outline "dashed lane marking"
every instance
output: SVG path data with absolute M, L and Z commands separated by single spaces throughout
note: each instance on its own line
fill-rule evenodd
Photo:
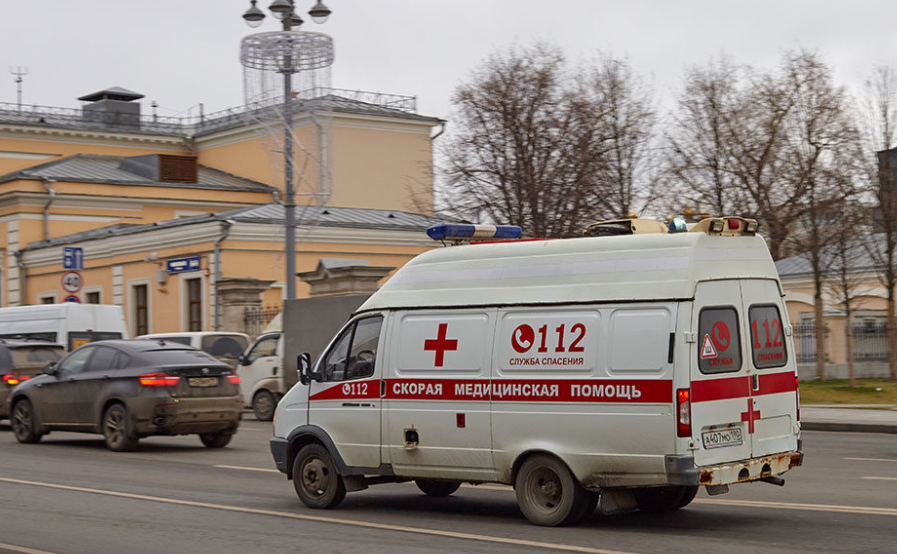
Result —
M 897 478 L 893 477 L 887 477 L 869 476 L 865 476 L 861 478 L 863 479 L 870 480 L 876 480 L 893 481 L 897 481 Z
M 540 549 L 591 554 L 635 554 L 630 552 L 601 549 L 569 544 L 551 543 L 504 537 L 493 536 L 434 529 L 371 522 L 323 516 L 317 516 L 287 512 L 242 507 L 128 493 L 106 490 L 0 477 L 0 482 L 101 495 L 169 504 L 211 509 L 233 512 L 277 517 L 398 532 L 490 543 L 502 544 Z M 54 554 L 38 551 L 19 551 L 28 554 Z
M 0 543 L 0 550 L 7 550 L 13 552 L 25 554 L 58 554 L 52 552 L 36 549 L 14 545 L 4 543 Z
M 881 462 L 888 462 L 897 463 L 897 459 L 870 458 L 849 457 L 845 457 L 844 460 L 857 461 Z
M 230 469 L 248 471 L 261 472 L 265 472 L 280 473 L 280 471 L 276 469 L 266 468 L 257 468 L 240 466 L 222 465 L 214 465 L 215 468 Z

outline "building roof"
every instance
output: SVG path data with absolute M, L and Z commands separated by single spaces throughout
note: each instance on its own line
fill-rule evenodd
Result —
M 424 307 L 521 305 L 689 299 L 694 297 L 697 283 L 704 280 L 747 278 L 778 280 L 772 259 L 763 237 L 756 236 L 712 236 L 698 232 L 685 232 L 518 242 L 513 241 L 456 246 L 431 250 L 416 257 L 398 270 L 359 310 Z
M 25 250 L 34 250 L 114 236 L 121 236 L 167 228 L 219 221 L 283 225 L 284 221 L 284 210 L 281 204 L 267 204 L 146 224 L 136 224 L 122 223 L 28 244 Z M 424 231 L 429 227 L 445 221 L 432 217 L 400 211 L 375 209 L 319 207 L 313 206 L 296 206 L 296 220 L 298 226 L 372 229 L 400 231 Z
M 55 181 L 126 185 L 209 189 L 226 191 L 273 192 L 275 188 L 262 183 L 246 179 L 209 167 L 198 165 L 198 183 L 177 183 L 153 181 L 135 173 L 122 169 L 121 164 L 126 157 L 102 155 L 78 154 L 41 164 L 0 176 L 0 183 L 16 180 L 48 179 Z
M 121 87 L 115 86 L 100 91 L 79 97 L 78 100 L 85 101 L 96 101 L 107 98 L 110 99 L 127 101 L 139 99 L 144 97 L 144 95 Z
M 844 258 L 849 273 L 877 272 L 879 265 L 874 259 L 883 259 L 886 249 L 885 237 L 883 233 L 864 235 L 851 241 L 848 244 Z M 806 277 L 813 275 L 813 269 L 809 252 L 784 258 L 776 262 L 776 268 L 781 279 Z M 825 275 L 834 275 L 841 273 L 842 263 L 842 257 L 838 255 L 839 249 L 835 246 L 826 246 L 821 252 Z

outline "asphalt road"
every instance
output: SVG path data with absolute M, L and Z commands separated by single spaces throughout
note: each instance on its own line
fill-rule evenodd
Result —
M 448 499 L 424 497 L 413 484 L 382 485 L 349 495 L 338 510 L 312 511 L 300 504 L 289 481 L 274 469 L 268 448 L 271 424 L 247 420 L 227 449 L 204 449 L 197 437 L 145 438 L 135 453 L 108 452 L 98 436 L 55 432 L 36 445 L 17 444 L 7 425 L 0 427 L 0 552 L 40 554 L 166 553 L 217 554 L 261 552 L 368 553 L 466 552 L 524 553 L 553 551 L 644 554 L 679 553 L 897 552 L 897 441 L 892 435 L 804 432 L 805 465 L 789 474 L 785 488 L 764 484 L 734 486 L 728 495 L 711 498 L 702 490 L 693 504 L 679 512 L 659 516 L 637 513 L 608 517 L 596 516 L 572 528 L 541 528 L 529 524 L 517 510 L 512 490 L 498 486 L 464 487 Z

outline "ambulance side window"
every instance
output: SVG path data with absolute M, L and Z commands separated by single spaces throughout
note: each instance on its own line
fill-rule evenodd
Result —
M 346 328 L 323 362 L 321 380 L 327 382 L 348 380 L 365 378 L 373 376 L 375 367 L 377 350 L 383 318 L 381 315 L 357 320 L 350 327 Z
M 759 369 L 781 367 L 787 364 L 787 353 L 785 347 L 784 332 L 778 306 L 771 305 L 752 305 L 749 310 L 750 332 L 752 347 L 752 355 L 754 366 Z
M 699 319 L 698 350 L 699 369 L 702 373 L 709 374 L 736 372 L 742 368 L 741 349 L 739 337 L 738 316 L 735 307 L 727 307 L 702 308 Z

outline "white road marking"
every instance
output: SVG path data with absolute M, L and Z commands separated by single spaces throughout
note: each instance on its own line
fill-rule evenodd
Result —
M 505 537 L 492 536 L 442 530 L 371 522 L 348 519 L 242 507 L 128 493 L 106 490 L 0 477 L 0 482 L 41 487 L 53 489 L 94 494 L 131 499 L 249 514 L 270 516 L 382 530 L 425 535 L 490 543 L 494 543 L 551 550 L 592 554 L 635 554 L 631 552 L 618 551 L 575 545 L 550 543 Z M 36 551 L 20 551 L 29 554 L 55 554 Z
M 845 456 L 844 460 L 857 461 L 884 462 L 897 462 L 897 459 L 868 458 L 846 457 Z
M 893 481 L 897 481 L 897 478 L 893 477 L 885 477 L 869 476 L 865 476 L 861 478 L 863 479 L 870 480 L 878 480 Z
M 266 468 L 257 468 L 240 466 L 222 465 L 214 465 L 215 468 L 231 469 L 249 471 L 261 472 L 265 472 L 280 473 L 280 471 L 276 469 Z
M 8 550 L 14 552 L 25 554 L 58 554 L 52 552 L 25 547 L 8 544 L 4 543 L 0 543 L 0 550 Z

